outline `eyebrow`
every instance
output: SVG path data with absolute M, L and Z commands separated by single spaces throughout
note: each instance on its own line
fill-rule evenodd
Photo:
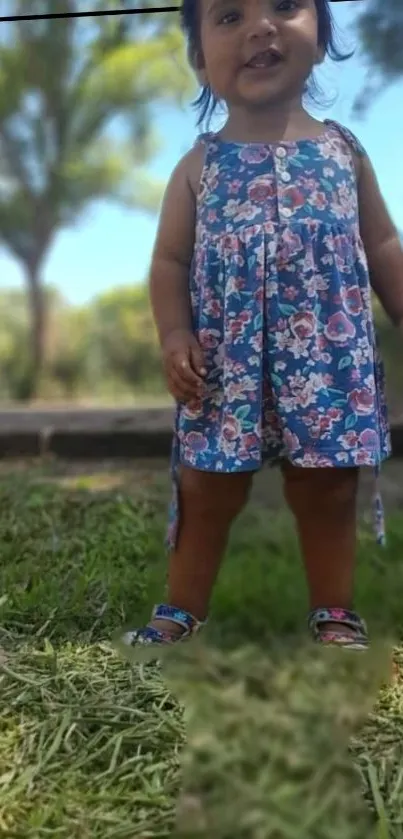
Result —
M 216 11 L 226 7 L 230 5 L 232 0 L 210 0 L 212 1 L 208 4 L 207 13 L 209 15 Z M 239 4 L 239 0 L 236 0 L 237 4 Z M 235 1 L 233 0 L 232 1 L 233 2 Z

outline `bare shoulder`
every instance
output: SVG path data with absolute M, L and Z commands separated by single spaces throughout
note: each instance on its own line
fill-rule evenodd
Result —
M 192 256 L 195 234 L 196 212 L 196 197 L 198 192 L 204 158 L 204 144 L 198 144 L 183 156 L 177 164 L 170 177 L 165 193 L 160 215 L 156 241 L 154 249 L 154 264 L 156 259 L 171 259 L 182 265 L 188 265 Z
M 199 186 L 205 159 L 205 148 L 203 143 L 198 143 L 179 160 L 172 173 L 168 184 L 167 195 L 171 198 L 187 193 L 189 198 L 196 199 L 199 190 Z
M 186 181 L 195 199 L 199 191 L 199 187 L 205 160 L 205 146 L 203 142 L 197 142 L 191 150 L 185 154 L 179 164 L 182 174 Z

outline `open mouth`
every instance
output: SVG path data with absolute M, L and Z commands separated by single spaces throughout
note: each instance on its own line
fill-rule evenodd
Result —
M 255 69 L 270 69 L 279 65 L 283 59 L 281 55 L 277 52 L 273 50 L 266 50 L 268 51 L 261 52 L 255 55 L 246 65 L 248 68 Z

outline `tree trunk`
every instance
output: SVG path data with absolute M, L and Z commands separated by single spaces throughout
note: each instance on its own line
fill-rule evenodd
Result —
M 28 296 L 31 325 L 31 355 L 30 368 L 27 375 L 27 399 L 31 399 L 38 396 L 45 358 L 46 332 L 46 300 L 44 290 L 41 283 L 39 275 L 39 264 L 28 264 L 26 267 L 28 290 Z

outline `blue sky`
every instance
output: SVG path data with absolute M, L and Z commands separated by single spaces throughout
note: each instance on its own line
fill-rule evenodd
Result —
M 113 286 L 141 282 L 146 276 L 155 234 L 157 219 L 140 213 L 120 209 L 105 203 L 92 206 L 74 229 L 60 232 L 48 256 L 44 269 L 44 281 L 58 287 L 69 301 L 75 304 L 84 303 L 95 295 Z M 352 104 L 365 79 L 366 65 L 358 54 L 341 65 L 326 65 L 321 70 L 319 79 L 327 96 L 334 98 L 333 107 L 314 111 L 318 118 L 331 117 L 345 124 L 359 136 L 373 162 L 385 197 L 396 224 L 403 230 L 403 178 L 400 160 L 403 134 L 403 80 L 378 98 L 363 121 L 353 120 L 351 113 Z M 194 113 L 190 105 L 182 111 L 160 108 L 156 115 L 156 127 L 163 141 L 160 153 L 149 167 L 151 173 L 160 179 L 166 180 L 180 157 L 193 142 L 196 135 Z M 352 25 L 354 17 L 354 1 L 334 5 L 334 14 L 347 48 L 355 46 Z M 19 265 L 0 250 L 0 287 L 21 286 L 23 279 Z

